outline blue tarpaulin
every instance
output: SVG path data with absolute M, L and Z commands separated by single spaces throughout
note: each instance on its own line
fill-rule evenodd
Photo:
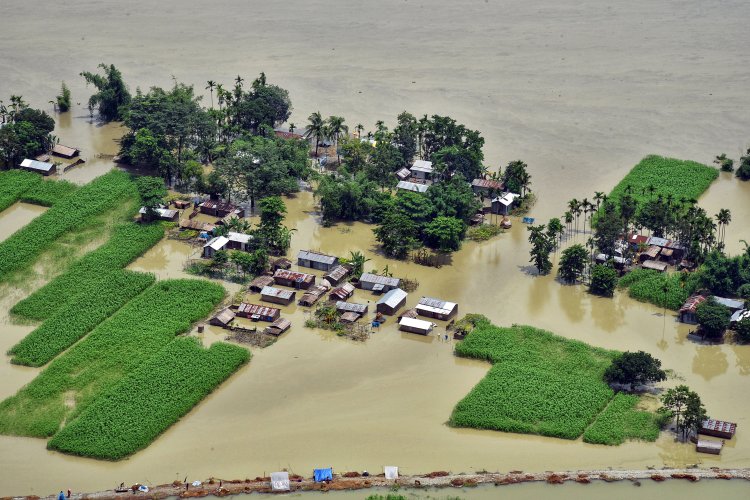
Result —
M 315 482 L 329 481 L 333 479 L 332 474 L 332 468 L 326 468 L 322 469 L 314 469 L 314 478 Z

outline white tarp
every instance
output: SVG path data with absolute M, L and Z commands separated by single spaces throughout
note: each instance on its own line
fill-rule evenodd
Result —
M 196 480 L 192 482 L 192 486 L 196 487 L 200 487 L 202 484 L 202 482 L 198 480 Z
M 288 472 L 272 472 L 271 475 L 271 486 L 274 491 L 281 491 L 290 490 L 290 485 L 289 476 Z
M 398 467 L 394 466 L 384 466 L 385 479 L 392 480 L 398 479 Z

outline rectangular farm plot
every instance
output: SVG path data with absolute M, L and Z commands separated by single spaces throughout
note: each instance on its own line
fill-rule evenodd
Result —
M 250 353 L 244 348 L 218 342 L 205 350 L 195 338 L 183 337 L 176 339 L 100 396 L 76 418 L 65 426 L 49 443 L 50 448 L 67 453 L 103 459 L 117 460 L 132 454 L 148 445 L 165 430 L 176 422 L 250 358 Z
M 529 326 L 497 327 L 484 320 L 456 348 L 457 355 L 486 360 L 494 364 L 488 373 L 454 409 L 449 422 L 453 426 L 535 434 L 566 439 L 575 439 L 581 436 L 613 400 L 614 392 L 602 379 L 605 368 L 610 364 L 615 352 L 592 347 L 580 342 L 566 339 Z M 631 407 L 616 407 L 621 411 L 617 417 L 601 423 L 602 427 L 622 426 L 635 410 Z M 653 440 L 650 433 L 642 432 L 631 432 L 617 428 L 623 439 L 633 437 Z M 658 429 L 651 417 L 649 431 Z M 619 444 L 609 439 L 591 441 Z

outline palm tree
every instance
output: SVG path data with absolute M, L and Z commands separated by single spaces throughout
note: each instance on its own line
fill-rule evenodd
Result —
M 574 216 L 574 225 L 575 229 L 574 232 L 577 233 L 578 217 L 580 213 L 579 207 L 580 209 L 580 202 L 574 198 L 568 202 L 568 206 L 569 210 Z
M 349 130 L 347 125 L 344 122 L 344 118 L 339 116 L 330 116 L 328 119 L 328 132 L 329 136 L 333 139 L 335 144 L 337 156 L 337 161 L 340 165 L 340 157 L 338 145 L 339 137 L 343 134 L 347 134 Z
M 222 84 L 216 84 L 216 89 L 219 107 L 221 111 L 222 105 L 225 101 L 225 91 Z
M 204 89 L 209 90 L 211 99 L 211 108 L 212 110 L 214 106 L 213 97 L 213 92 L 216 87 L 216 83 L 212 80 L 207 80 L 207 85 Z
M 605 196 L 604 192 L 600 192 L 596 191 L 594 197 L 595 202 L 596 200 L 596 211 L 598 211 L 601 203 L 602 203 L 603 199 L 606 195 Z
M 572 213 L 570 211 L 566 211 L 563 216 L 566 225 L 566 229 L 569 237 L 569 235 L 572 227 L 573 217 Z
M 296 128 L 294 123 L 292 122 L 290 122 L 289 125 L 289 132 L 293 134 L 295 129 Z
M 586 228 L 585 230 L 586 223 L 586 219 L 589 213 L 589 208 L 594 205 L 589 202 L 587 198 L 584 198 L 581 202 L 581 208 L 584 214 L 583 229 L 584 235 L 586 232 Z
M 361 139 L 361 134 L 364 129 L 364 126 L 360 123 L 358 123 L 355 127 L 356 132 L 357 130 L 357 138 L 360 139 Z
M 725 235 L 725 229 L 727 225 L 731 222 L 731 213 L 729 209 L 720 209 L 720 210 L 715 217 L 718 223 L 720 236 L 720 241 L 722 245 L 724 243 Z
M 347 262 L 352 266 L 352 277 L 359 279 L 363 272 L 365 263 L 372 259 L 365 258 L 364 254 L 357 250 L 358 251 L 350 251 L 350 257 Z
M 315 150 L 315 155 L 317 158 L 320 139 L 324 136 L 325 130 L 325 122 L 319 112 L 313 112 L 308 118 L 308 125 L 304 135 L 305 138 L 309 139 L 314 137 L 316 145 Z

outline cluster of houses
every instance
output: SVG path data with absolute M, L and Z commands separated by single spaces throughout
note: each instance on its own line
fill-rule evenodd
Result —
M 504 183 L 496 180 L 476 178 L 471 183 L 472 189 L 475 194 L 485 196 L 491 199 L 491 214 L 509 215 L 521 195 L 506 191 Z M 409 169 L 403 168 L 394 173 L 398 179 L 397 189 L 421 193 L 425 193 L 433 182 L 435 173 L 432 162 L 424 160 L 415 160 Z
M 340 322 L 352 324 L 366 316 L 370 310 L 370 302 L 362 303 L 350 301 L 357 287 L 379 296 L 374 305 L 376 316 L 373 323 L 376 327 L 385 320 L 384 316 L 396 316 L 406 305 L 408 293 L 401 288 L 401 279 L 370 273 L 362 274 L 355 284 L 347 281 L 352 269 L 339 261 L 338 257 L 308 250 L 301 250 L 297 256 L 297 266 L 323 272 L 322 278 L 313 273 L 291 270 L 291 262 L 286 259 L 274 261 L 272 273 L 256 277 L 248 286 L 248 292 L 260 294 L 259 303 L 243 302 L 239 305 L 223 309 L 211 319 L 211 324 L 228 328 L 236 316 L 251 320 L 272 323 L 263 332 L 278 336 L 291 326 L 290 322 L 281 317 L 281 309 L 273 305 L 288 306 L 295 302 L 304 307 L 311 307 L 326 296 L 338 313 Z M 433 322 L 418 317 L 448 321 L 457 315 L 458 307 L 456 303 L 422 296 L 415 307 L 399 317 L 399 330 L 426 335 L 436 326 Z
M 71 164 L 67 165 L 66 168 L 85 162 L 79 157 L 80 153 L 79 149 L 66 146 L 57 143 L 49 152 L 38 156 L 34 159 L 24 159 L 19 165 L 20 169 L 40 174 L 44 176 L 52 175 L 57 173 L 58 164 L 51 162 L 52 156 L 54 156 L 68 160 L 74 160 Z
M 679 322 L 690 324 L 698 324 L 696 313 L 698 306 L 707 300 L 709 296 L 698 294 L 690 296 L 679 310 L 678 315 Z M 735 324 L 745 318 L 750 317 L 750 311 L 746 307 L 746 302 L 742 300 L 713 296 L 713 299 L 718 303 L 726 307 L 731 312 L 730 325 Z

